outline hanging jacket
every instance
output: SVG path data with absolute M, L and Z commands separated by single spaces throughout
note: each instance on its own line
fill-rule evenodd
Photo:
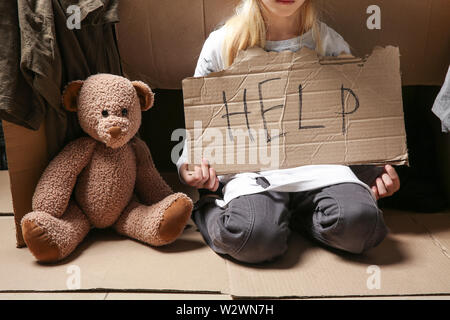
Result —
M 47 148 L 48 147 L 50 159 L 69 141 L 83 134 L 76 118 L 76 114 L 67 112 L 63 107 L 61 101 L 61 93 L 67 83 L 74 80 L 84 79 L 93 74 L 102 73 L 122 74 L 114 26 L 118 21 L 118 0 L 17 0 L 17 1 L 0 1 L 0 24 L 2 31 L 0 35 L 1 42 L 10 44 L 0 48 L 0 118 L 36 130 L 45 119 L 46 125 Z M 69 29 L 67 21 L 73 18 L 73 11 L 66 10 L 72 5 L 78 6 L 80 14 L 80 29 Z
M 444 83 L 439 94 L 438 95 L 432 108 L 434 114 L 441 119 L 442 125 L 442 132 L 450 132 L 450 66 Z

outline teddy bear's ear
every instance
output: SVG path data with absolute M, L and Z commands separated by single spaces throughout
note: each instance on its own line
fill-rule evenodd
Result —
M 154 94 L 148 85 L 143 82 L 139 81 L 133 81 L 132 83 L 137 93 L 142 111 L 145 111 L 149 109 L 153 106 L 154 100 Z
M 83 81 L 79 80 L 75 80 L 77 81 L 70 82 L 66 87 L 63 92 L 62 101 L 63 99 L 63 104 L 67 111 L 76 112 L 78 107 L 77 104 L 77 98 L 83 84 Z

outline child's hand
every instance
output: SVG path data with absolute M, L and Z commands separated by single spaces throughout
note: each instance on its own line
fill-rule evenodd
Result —
M 383 198 L 387 197 L 392 195 L 399 190 L 400 186 L 400 180 L 398 175 L 395 169 L 390 165 L 386 165 L 383 172 L 375 181 L 372 185 L 371 188 L 374 193 L 377 200 Z
M 188 171 L 188 164 L 184 163 L 180 168 L 180 175 L 185 182 L 187 184 L 193 187 L 200 189 L 207 189 L 211 191 L 216 191 L 219 185 L 219 181 L 216 175 L 216 171 L 212 168 L 211 169 L 207 160 L 203 159 L 201 166 L 196 165 L 194 171 Z

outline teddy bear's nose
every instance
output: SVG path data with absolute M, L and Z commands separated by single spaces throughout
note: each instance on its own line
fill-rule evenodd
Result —
M 108 132 L 111 136 L 113 138 L 117 138 L 121 133 L 121 128 L 119 127 L 111 127 L 108 131 Z

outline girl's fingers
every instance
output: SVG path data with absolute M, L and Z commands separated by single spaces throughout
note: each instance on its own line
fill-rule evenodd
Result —
M 217 190 L 219 186 L 219 180 L 216 176 L 214 185 L 210 190 L 214 192 L 217 191 Z
M 374 193 L 376 200 L 379 200 L 380 197 L 379 196 L 378 191 L 376 186 L 372 186 L 371 188 L 373 193 Z
M 194 173 L 194 178 L 193 182 L 195 187 L 200 188 L 203 186 L 202 180 L 203 178 L 202 172 L 202 168 L 199 166 L 195 166 Z
M 186 184 L 198 188 L 203 188 L 208 189 L 212 191 L 216 191 L 219 185 L 219 181 L 216 175 L 215 169 L 209 167 L 208 161 L 204 160 L 201 166 L 195 166 L 194 171 L 189 171 L 187 162 L 180 167 L 180 174 Z
M 191 185 L 191 183 L 193 183 L 194 178 L 193 171 L 189 171 L 188 169 L 188 165 L 189 164 L 185 163 L 180 167 L 180 174 L 186 184 Z
M 216 179 L 215 170 L 213 168 L 209 168 L 209 179 L 206 184 L 205 187 L 206 189 L 210 190 L 214 187 Z
M 393 183 L 394 192 L 398 191 L 400 188 L 400 179 L 395 169 L 395 168 L 390 165 L 386 165 L 385 168 L 386 173 L 388 174 Z
M 381 178 L 377 178 L 376 181 L 376 185 L 379 196 L 381 198 L 385 197 L 387 195 L 387 191 L 383 181 Z
M 209 164 L 207 160 L 203 159 L 202 160 L 201 166 L 202 176 L 201 183 L 204 184 L 206 184 L 208 182 L 209 178 Z
M 388 195 L 392 195 L 396 190 L 394 190 L 394 186 L 393 182 L 390 177 L 387 173 L 383 173 L 381 177 L 385 186 L 386 190 Z
M 217 177 L 216 172 L 214 168 L 211 168 L 209 169 L 210 179 L 216 180 L 214 179 Z

